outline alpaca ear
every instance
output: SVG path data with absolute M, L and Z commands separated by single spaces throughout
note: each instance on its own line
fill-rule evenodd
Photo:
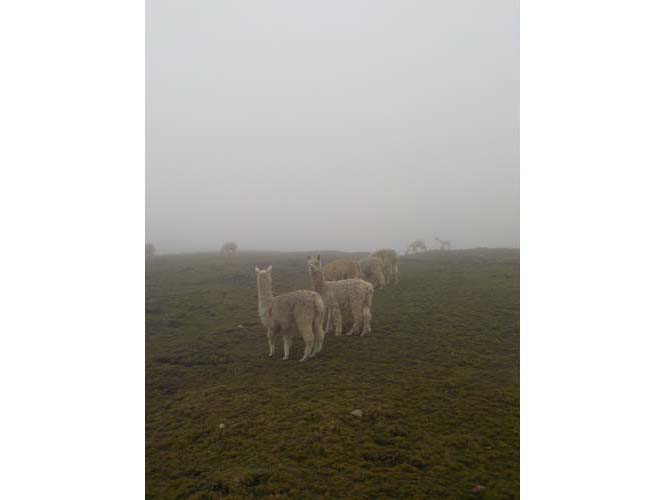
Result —
M 266 271 L 270 274 L 272 270 L 272 265 L 269 265 L 269 266 Z
M 258 274 L 260 273 L 260 269 L 257 267 L 255 267 L 255 271 L 257 275 Z

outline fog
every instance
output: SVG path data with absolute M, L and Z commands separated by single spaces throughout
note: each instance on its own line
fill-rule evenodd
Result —
M 235 240 L 241 249 L 364 251 L 389 246 L 402 252 L 410 241 L 420 237 L 433 247 L 435 237 L 451 240 L 454 247 L 519 247 L 519 1 L 288 1 L 277 2 L 201 0 L 185 1 L 147 1 L 147 76 L 146 241 L 154 243 L 159 253 L 218 250 L 224 241 Z

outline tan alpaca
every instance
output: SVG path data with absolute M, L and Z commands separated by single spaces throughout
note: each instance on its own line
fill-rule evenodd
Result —
M 398 284 L 399 273 L 397 253 L 391 249 L 381 249 L 372 253 L 371 256 L 380 258 L 383 262 L 383 267 L 385 279 L 387 285 L 393 283 Z
M 361 278 L 371 283 L 375 287 L 382 289 L 386 284 L 384 272 L 384 265 L 382 259 L 378 257 L 368 257 L 358 261 L 361 271 Z
M 300 361 L 304 361 L 318 354 L 322 349 L 325 334 L 322 328 L 325 310 L 325 306 L 321 297 L 318 293 L 308 290 L 299 290 L 287 293 L 274 297 L 272 291 L 271 265 L 265 271 L 255 267 L 258 291 L 258 311 L 262 323 L 267 329 L 267 336 L 269 347 L 269 357 L 273 357 L 275 346 L 275 335 L 282 335 L 284 346 L 284 360 L 288 359 L 294 335 L 294 324 L 305 342 L 305 349 L 304 354 Z
M 352 279 L 361 277 L 361 271 L 358 263 L 347 259 L 338 259 L 329 263 L 323 267 L 325 279 L 329 281 L 335 281 L 347 279 Z
M 326 331 L 330 331 L 332 319 L 336 337 L 342 335 L 342 312 L 350 310 L 353 320 L 353 325 L 346 335 L 358 334 L 361 328 L 361 336 L 371 332 L 371 315 L 372 299 L 374 290 L 373 285 L 361 279 L 350 279 L 335 281 L 325 281 L 320 255 L 314 257 L 308 256 L 308 270 L 314 290 L 320 293 L 327 309 L 327 324 Z

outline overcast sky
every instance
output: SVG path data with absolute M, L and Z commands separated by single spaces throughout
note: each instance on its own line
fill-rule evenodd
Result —
M 224 241 L 235 240 L 241 249 L 310 250 L 368 250 L 388 246 L 403 250 L 412 239 L 423 238 L 432 247 L 436 236 L 452 240 L 454 247 L 519 247 L 519 1 L 492 0 L 421 1 L 293 1 L 149 0 L 147 15 L 147 104 L 146 239 L 163 252 L 217 250 Z

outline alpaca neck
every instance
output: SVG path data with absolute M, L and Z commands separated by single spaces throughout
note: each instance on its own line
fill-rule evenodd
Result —
M 264 321 L 269 310 L 270 309 L 274 299 L 274 297 L 270 286 L 263 284 L 258 283 L 258 311 L 261 319 Z
M 311 279 L 314 291 L 315 291 L 321 294 L 325 291 L 327 282 L 325 281 L 323 272 L 320 268 L 320 270 L 314 271 L 311 272 Z

